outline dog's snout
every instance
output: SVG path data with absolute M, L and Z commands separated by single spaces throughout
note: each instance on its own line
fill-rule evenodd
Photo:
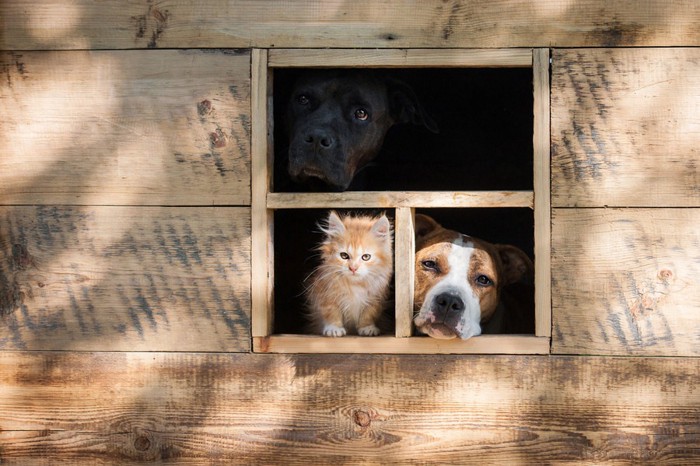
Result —
M 304 142 L 314 147 L 322 150 L 332 148 L 335 144 L 335 138 L 327 132 L 321 132 L 317 131 L 315 132 L 307 133 L 304 137 Z
M 436 312 L 444 318 L 451 314 L 464 312 L 465 306 L 464 302 L 458 294 L 449 292 L 444 292 L 435 297 Z

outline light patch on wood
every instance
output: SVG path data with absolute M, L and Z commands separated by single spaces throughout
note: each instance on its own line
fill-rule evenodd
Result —
M 58 207 L 0 207 L 0 348 L 8 350 L 93 350 L 244 351 L 250 348 L 250 210 L 245 208 Z
M 639 355 L 700 356 L 700 280 L 700 232 L 700 209 L 555 209 L 553 213 L 553 316 L 554 322 L 553 351 L 557 353 Z
M 4 70 L 4 85 L 0 87 L 0 101 L 4 102 L 3 128 L 0 138 L 3 154 L 0 158 L 0 204 L 156 205 L 250 205 L 250 54 L 219 51 L 92 51 L 88 52 L 0 52 L 0 68 Z

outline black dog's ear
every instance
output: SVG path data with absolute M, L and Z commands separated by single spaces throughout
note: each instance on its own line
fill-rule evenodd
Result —
M 438 228 L 440 227 L 440 224 L 430 217 L 426 215 L 420 214 L 416 214 L 414 223 L 415 229 L 415 235 L 416 243 L 418 243 L 425 238 Z
M 426 113 L 414 91 L 409 85 L 402 81 L 392 78 L 386 78 L 386 83 L 388 91 L 390 111 L 396 122 L 405 123 L 409 123 L 420 126 L 424 126 L 433 133 L 438 133 L 439 129 L 435 121 Z

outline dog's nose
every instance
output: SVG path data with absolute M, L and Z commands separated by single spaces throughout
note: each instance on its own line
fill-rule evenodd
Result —
M 313 132 L 305 135 L 304 142 L 315 147 L 319 149 L 328 149 L 333 147 L 335 143 L 335 139 L 327 133 L 323 132 Z
M 465 308 L 464 302 L 458 294 L 449 292 L 444 292 L 435 297 L 435 309 L 437 315 L 443 319 L 447 319 L 448 315 L 452 315 L 461 313 Z

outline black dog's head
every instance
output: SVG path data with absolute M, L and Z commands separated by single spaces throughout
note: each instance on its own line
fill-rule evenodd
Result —
M 319 183 L 332 190 L 343 191 L 347 189 L 357 172 L 378 154 L 387 131 L 396 123 L 410 123 L 425 126 L 432 131 L 437 132 L 435 123 L 427 116 L 411 88 L 401 81 L 379 76 L 371 70 L 315 70 L 303 75 L 295 84 L 288 104 L 287 121 L 289 138 L 288 171 L 292 179 L 298 183 Z

